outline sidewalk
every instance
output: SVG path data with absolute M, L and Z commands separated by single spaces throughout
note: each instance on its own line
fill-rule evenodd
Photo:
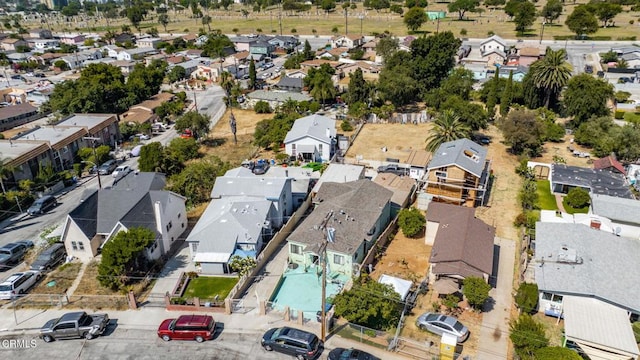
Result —
M 185 272 L 196 271 L 194 263 L 190 259 L 189 245 L 185 241 L 173 256 L 172 255 L 163 268 L 157 279 L 151 292 L 153 294 L 160 294 L 164 295 L 167 292 L 171 293 L 173 289 L 176 285 L 181 272 Z
M 513 286 L 513 272 L 515 260 L 515 241 L 501 238 L 496 238 L 497 243 L 500 247 L 497 281 L 497 287 L 491 290 L 490 294 L 494 301 L 493 305 L 488 311 L 484 313 L 480 332 L 479 345 L 477 355 L 477 359 L 482 360 L 500 360 L 507 359 L 509 342 L 509 325 Z

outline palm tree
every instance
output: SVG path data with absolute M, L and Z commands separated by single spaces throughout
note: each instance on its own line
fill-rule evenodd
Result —
M 459 117 L 451 109 L 441 112 L 435 121 L 432 133 L 426 140 L 427 144 L 426 148 L 428 151 L 435 152 L 442 143 L 468 137 L 472 131 L 465 123 L 461 122 Z
M 330 75 L 326 75 L 328 76 L 323 76 L 318 79 L 311 90 L 310 93 L 316 100 L 320 100 L 323 110 L 325 104 L 325 100 L 335 97 L 336 90 Z
M 6 195 L 6 191 L 5 187 L 4 182 L 8 177 L 10 177 L 15 169 L 13 166 L 8 165 L 8 164 L 11 159 L 7 158 L 3 159 L 0 159 L 0 187 L 2 191 L 3 195 Z
M 531 65 L 532 79 L 536 88 L 545 89 L 545 107 L 548 108 L 551 101 L 551 96 L 554 96 L 554 100 L 560 94 L 561 90 L 568 82 L 571 77 L 573 68 L 566 60 L 566 51 L 562 49 L 555 51 L 547 47 L 546 53 L 544 58 L 535 62 Z

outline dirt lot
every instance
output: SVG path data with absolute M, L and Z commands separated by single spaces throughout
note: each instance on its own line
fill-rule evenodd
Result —
M 387 158 L 396 158 L 402 161 L 406 159 L 411 150 L 421 149 L 425 149 L 425 141 L 431 128 L 432 124 L 365 124 L 354 142 L 347 152 L 346 157 L 348 162 L 355 162 L 355 157 L 361 155 L 365 160 L 383 161 Z M 383 147 L 387 148 L 386 152 L 381 151 Z
M 57 269 L 48 274 L 36 287 L 30 290 L 30 293 L 35 294 L 60 294 L 65 293 L 68 288 L 72 285 L 73 281 L 77 278 L 81 265 L 79 262 L 71 262 L 73 263 L 63 264 Z M 46 285 L 52 281 L 55 281 L 55 285 L 51 286 Z

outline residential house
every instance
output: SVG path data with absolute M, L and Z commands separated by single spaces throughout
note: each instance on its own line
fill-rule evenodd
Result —
M 262 40 L 258 40 L 249 44 L 249 51 L 251 55 L 255 55 L 269 57 L 274 53 L 276 46 L 266 41 Z
M 539 292 L 539 309 L 547 314 L 558 316 L 564 311 L 563 298 L 568 295 L 598 299 L 625 310 L 632 321 L 637 320 L 640 315 L 640 288 L 636 286 L 640 265 L 637 260 L 640 255 L 640 241 L 619 236 L 579 224 L 553 223 L 538 222 L 536 226 L 534 259 L 530 265 L 534 270 Z
M 330 163 L 322 174 L 322 175 L 315 184 L 311 192 L 313 196 L 318 192 L 324 183 L 340 183 L 353 182 L 358 180 L 365 179 L 365 167 L 361 165 L 357 165 L 336 163 Z
M 628 63 L 628 68 L 636 69 L 640 69 L 640 50 L 636 50 L 636 51 L 620 55 L 619 58 L 624 60 Z
M 106 45 L 102 47 L 102 51 L 104 52 L 106 51 L 107 56 L 111 58 L 117 59 L 118 55 L 119 52 L 125 50 L 124 48 L 119 47 L 115 45 Z
M 640 213 L 640 201 L 633 199 L 623 198 L 598 194 L 592 194 L 590 206 L 589 215 L 595 215 L 605 218 L 606 220 L 599 219 L 600 224 L 591 224 L 600 226 L 600 230 L 605 230 L 602 225 L 607 224 L 610 232 L 616 235 L 630 238 L 640 240 L 640 218 L 636 215 Z
M 391 199 L 393 215 L 397 214 L 401 209 L 407 207 L 410 203 L 412 199 L 412 195 L 416 187 L 416 183 L 413 179 L 403 176 L 399 176 L 392 173 L 378 173 L 372 181 L 378 184 L 393 192 L 392 198 Z
M 124 60 L 116 60 L 109 63 L 109 64 L 113 66 L 118 67 L 125 76 L 127 75 L 135 68 L 136 62 Z
M 345 47 L 348 49 L 352 49 L 361 47 L 364 43 L 364 36 L 360 35 L 341 35 L 332 37 L 331 42 L 331 47 L 334 48 Z
M 340 66 L 340 71 L 343 73 L 344 77 L 348 77 L 348 75 L 352 74 L 357 68 L 361 70 L 365 79 L 377 79 L 380 71 L 380 67 L 376 65 L 369 62 L 359 61 L 349 63 L 345 63 Z
M 198 37 L 198 35 L 196 34 L 186 34 L 181 37 L 186 43 L 191 44 L 195 42 Z
M 44 53 L 41 55 L 32 55 L 29 59 L 29 61 L 33 61 L 37 62 L 42 65 L 47 66 L 51 66 L 58 59 L 64 56 L 65 56 L 65 54 L 57 53 Z
M 0 43 L 0 45 L 4 51 L 16 51 L 19 47 L 23 47 L 28 46 L 28 44 L 25 40 L 21 39 L 11 38 L 4 38 Z
M 273 227 L 280 228 L 293 213 L 297 207 L 292 201 L 291 184 L 292 179 L 288 178 L 282 178 L 266 177 L 255 175 L 248 169 L 243 167 L 239 167 L 234 169 L 227 171 L 224 176 L 217 177 L 211 193 L 211 198 L 216 199 L 234 197 L 249 197 L 261 200 L 267 200 L 273 203 L 276 215 L 272 220 Z
M 63 34 L 60 38 L 60 42 L 65 44 L 72 45 L 79 45 L 83 44 L 85 40 L 85 36 L 80 34 Z
M 320 171 L 315 171 L 311 169 L 297 166 L 289 166 L 285 167 L 281 166 L 270 166 L 266 173 L 261 177 L 270 178 L 272 177 L 277 178 L 288 178 L 292 179 L 291 184 L 292 201 L 294 209 L 297 209 L 304 201 L 309 194 L 312 188 L 321 177 Z
M 186 50 L 181 52 L 178 54 L 182 54 L 185 56 L 190 59 L 196 59 L 201 57 L 203 52 L 203 50 L 199 49 L 188 49 Z
M 335 120 L 321 115 L 314 114 L 296 120 L 291 129 L 287 134 L 284 141 L 285 147 L 285 152 L 290 156 L 308 161 L 325 162 L 330 161 L 334 154 L 336 146 L 336 129 Z
M 149 47 L 146 48 L 141 48 L 125 49 L 120 51 L 117 56 L 117 60 L 126 60 L 128 61 L 137 60 L 143 57 L 148 54 L 158 51 L 156 49 Z
M 544 52 L 541 53 L 540 47 L 530 46 L 519 48 L 518 53 L 518 64 L 521 66 L 528 67 L 534 62 L 540 59 L 544 54 Z
M 480 43 L 480 51 L 483 58 L 487 54 L 496 51 L 499 53 L 506 54 L 507 50 L 508 50 L 506 42 L 502 38 L 497 35 L 493 35 Z
M 42 166 L 46 167 L 53 162 L 50 150 L 48 144 L 44 141 L 33 140 L 25 141 L 0 140 L 0 153 L 3 159 L 3 166 L 13 171 L 5 175 L 3 182 L 6 189 L 16 188 L 21 180 L 32 180 L 37 176 Z
M 190 77 L 192 73 L 194 73 L 202 63 L 203 62 L 199 59 L 194 59 L 196 60 L 190 60 L 183 62 L 180 63 L 176 65 L 185 69 L 185 73 L 187 77 Z
M 156 49 L 159 44 L 163 41 L 161 38 L 149 37 L 150 38 L 145 38 L 137 39 L 136 42 L 136 46 L 140 48 L 152 48 Z
M 342 64 L 342 63 L 336 61 L 332 61 L 323 59 L 315 59 L 313 60 L 309 60 L 305 61 L 300 64 L 302 70 L 307 70 L 307 71 L 312 68 L 318 69 L 319 68 L 324 64 L 329 64 L 331 67 L 336 68 Z
M 499 74 L 498 74 L 500 78 L 508 79 L 511 75 L 513 81 L 518 82 L 522 82 L 525 75 L 529 72 L 529 68 L 519 65 L 513 66 L 507 65 L 505 66 L 501 66 L 498 70 Z
M 286 76 L 283 76 L 275 86 L 279 90 L 295 92 L 301 92 L 304 87 L 303 78 L 294 78 Z
M 55 39 L 35 39 L 33 40 L 33 44 L 31 47 L 35 49 L 40 51 L 52 49 L 57 48 L 60 44 L 59 40 Z
M 53 38 L 51 30 L 39 28 L 29 29 L 29 36 L 33 38 L 46 39 L 51 39 Z
M 475 217 L 475 208 L 465 207 L 442 203 L 431 203 L 429 207 L 426 218 L 427 222 L 425 243 L 433 246 L 430 257 L 429 281 L 440 295 L 453 293 L 459 290 L 464 279 L 470 277 L 479 277 L 488 282 L 493 272 L 495 228 Z
M 37 108 L 34 107 L 27 102 L 1 107 L 0 110 L 0 131 L 8 130 L 32 121 L 42 118 L 43 114 L 39 113 Z
M 246 36 L 236 36 L 234 37 L 230 37 L 231 42 L 233 43 L 237 52 L 240 52 L 245 51 L 250 52 L 250 48 L 251 44 L 257 41 L 259 37 L 255 36 L 248 37 Z
M 486 202 L 491 163 L 487 158 L 487 149 L 469 139 L 460 139 L 441 144 L 432 157 L 427 168 L 427 178 L 425 191 L 432 201 L 451 203 L 470 207 L 481 206 Z
M 504 64 L 507 58 L 506 54 L 497 50 L 491 50 L 488 52 L 482 54 L 482 59 L 486 64 L 487 68 L 498 68 Z
M 232 196 L 215 199 L 211 201 L 186 240 L 191 250 L 191 259 L 198 264 L 201 272 L 205 274 L 221 275 L 231 273 L 229 263 L 234 256 L 255 258 L 272 235 L 272 229 L 271 220 L 278 216 L 272 201 L 253 197 Z
M 114 37 L 113 41 L 117 44 L 123 44 L 129 42 L 133 44 L 136 40 L 135 35 L 128 33 L 121 33 Z
M 135 172 L 128 174 L 117 180 L 112 187 L 93 191 L 74 209 L 69 213 L 63 226 L 61 239 L 64 244 L 68 255 L 79 259 L 84 262 L 92 261 L 104 245 L 121 231 L 126 231 L 135 227 L 143 227 L 152 231 L 155 236 L 154 242 L 144 250 L 148 259 L 155 260 L 167 253 L 187 228 L 187 219 L 185 206 L 186 198 L 173 192 L 163 190 L 166 184 L 166 180 L 163 174 L 148 172 Z
M 186 56 L 178 55 L 180 56 L 170 56 L 168 57 L 164 56 L 164 60 L 169 64 L 169 66 L 177 65 L 178 64 L 186 61 L 187 60 Z
M 391 200 L 393 193 L 381 186 L 369 180 L 364 179 L 359 181 L 340 183 L 325 183 L 317 194 L 314 200 L 315 208 L 291 234 L 288 238 L 289 262 L 297 265 L 306 269 L 319 266 L 319 258 L 324 255 L 320 252 L 326 242 L 326 265 L 330 274 L 343 274 L 349 276 L 357 276 L 359 266 L 370 249 L 374 247 L 380 235 L 391 221 Z M 326 237 L 330 239 L 327 243 Z
M 409 176 L 414 179 L 421 180 L 427 172 L 427 168 L 429 163 L 430 157 L 430 153 L 424 150 L 411 150 L 407 158 L 404 163 L 409 165 Z
M 349 52 L 348 54 L 349 49 L 346 47 L 337 47 L 339 48 L 334 48 L 328 49 L 324 48 L 316 50 L 316 58 L 318 58 L 330 60 L 334 59 L 345 58 L 349 56 Z
M 131 107 L 130 110 L 144 110 L 152 113 L 156 111 L 154 110 L 159 107 L 164 103 L 173 101 L 176 98 L 174 94 L 167 92 L 161 92 L 142 102 Z
M 300 43 L 296 37 L 292 36 L 280 35 L 276 35 L 267 41 L 274 46 L 275 46 L 276 50 L 280 50 L 282 52 L 287 52 L 293 50 Z
M 101 140 L 95 140 L 97 145 L 103 144 L 113 146 L 120 140 L 119 123 L 118 115 L 114 114 L 73 114 L 55 124 L 58 127 L 83 127 L 87 132 L 87 136 L 99 138 Z
M 588 191 L 592 194 L 599 194 L 632 199 L 633 196 L 631 192 L 624 176 L 604 169 L 597 170 L 562 164 L 551 164 L 550 186 L 553 193 L 566 194 L 572 189 L 576 187 L 582 188 Z
M 247 94 L 245 103 L 242 105 L 246 108 L 253 109 L 256 103 L 260 101 L 265 101 L 270 105 L 272 109 L 276 108 L 286 101 L 288 100 L 301 101 L 311 101 L 312 97 L 308 95 L 297 92 L 278 91 L 262 90 L 256 90 L 252 92 Z
M 195 45 L 198 46 L 202 46 L 207 43 L 207 42 L 209 39 L 207 35 L 200 35 L 202 36 L 198 36 L 194 42 Z
M 613 155 L 609 155 L 609 156 L 602 158 L 594 160 L 593 165 L 593 169 L 598 170 L 605 170 L 609 171 L 613 173 L 621 174 L 626 176 L 627 173 L 624 167 Z
M 120 116 L 121 121 L 130 124 L 146 124 L 144 123 L 152 124 L 159 121 L 159 117 L 152 111 L 140 108 L 133 108 L 122 114 Z
M 29 141 L 43 141 L 48 144 L 52 157 L 54 171 L 60 171 L 71 168 L 76 159 L 76 154 L 80 148 L 85 147 L 85 143 L 83 137 L 87 135 L 86 129 L 79 127 L 70 127 L 42 126 L 19 134 L 12 139 L 14 142 Z
M 201 63 L 197 67 L 191 74 L 192 78 L 209 80 L 210 81 L 217 81 L 220 73 L 220 66 L 205 65 Z

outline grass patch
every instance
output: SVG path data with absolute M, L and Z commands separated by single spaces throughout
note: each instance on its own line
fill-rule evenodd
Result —
M 580 213 L 584 214 L 588 213 L 589 207 L 589 205 L 586 206 L 581 208 L 575 208 L 568 204 L 566 200 L 566 195 L 563 199 L 563 208 L 564 206 L 566 212 L 570 214 Z
M 34 294 L 61 294 L 66 292 L 66 291 L 72 284 L 77 277 L 82 264 L 74 262 L 62 265 L 47 275 L 31 292 Z M 55 281 L 55 285 L 51 286 L 46 285 L 52 281 Z
M 623 117 L 625 121 L 630 122 L 640 122 L 640 113 L 626 112 L 625 112 Z
M 87 266 L 80 282 L 74 293 L 76 295 L 120 295 L 121 293 L 117 291 L 114 291 L 109 288 L 104 287 L 97 281 L 98 273 L 99 262 L 95 261 L 91 261 Z
M 214 299 L 217 294 L 219 301 L 224 300 L 236 284 L 238 282 L 238 278 L 234 277 L 219 277 L 199 276 L 199 277 L 191 279 L 186 289 L 183 298 L 192 298 L 197 297 L 200 299 Z
M 387 339 L 381 336 L 375 336 L 375 334 L 362 332 L 352 327 L 347 324 L 343 325 L 345 326 L 339 326 L 337 331 L 334 335 L 339 335 L 340 337 L 349 339 L 378 348 L 383 349 L 387 349 L 388 345 Z
M 537 180 L 536 183 L 537 187 L 538 201 L 538 207 L 543 210 L 556 210 L 558 209 L 556 200 L 555 195 L 551 193 L 550 188 L 550 180 Z

